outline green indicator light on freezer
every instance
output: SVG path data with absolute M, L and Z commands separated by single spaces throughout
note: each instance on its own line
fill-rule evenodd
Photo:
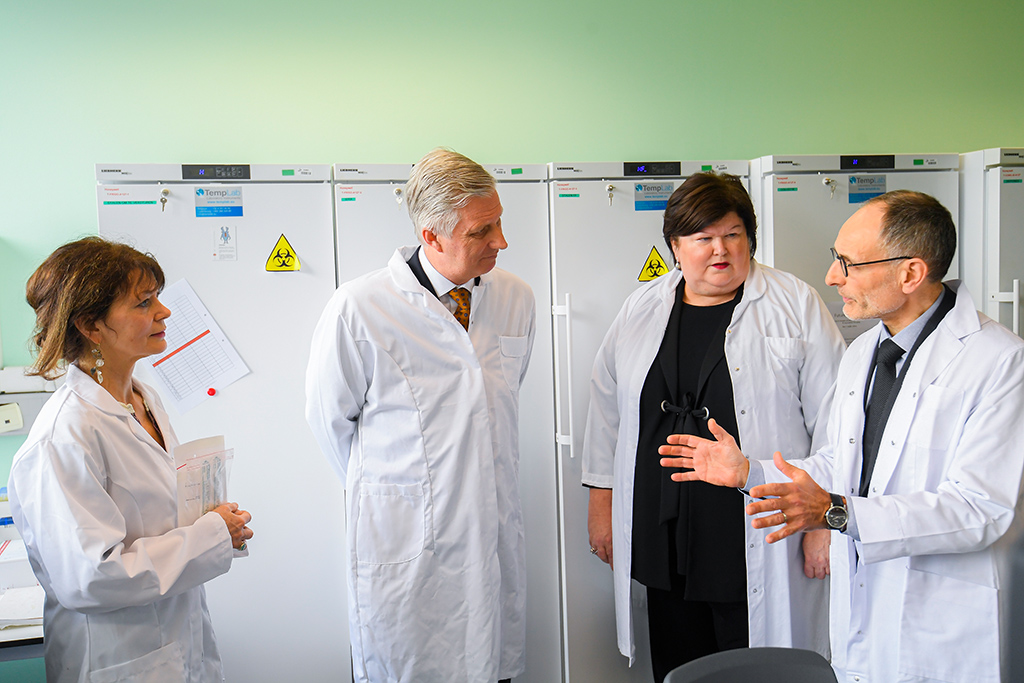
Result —
M 154 205 L 157 203 L 154 199 L 150 201 L 104 201 L 103 204 L 106 205 Z
M 283 169 L 282 172 L 282 176 L 294 176 L 296 172 L 292 169 Z
M 577 194 L 558 194 L 559 198 L 577 198 L 581 195 Z
M 702 165 L 701 170 L 703 172 L 708 172 L 713 170 L 711 165 Z
M 342 197 L 341 196 L 340 201 L 344 202 L 355 201 L 357 197 Z
M 796 187 L 781 187 L 776 190 L 779 192 L 794 192 L 798 190 L 798 188 Z
M 913 165 L 918 166 L 920 165 L 924 165 L 924 160 L 922 159 L 914 159 L 913 161 Z
M 511 174 L 514 175 L 522 174 L 524 169 L 520 168 L 512 168 L 511 170 Z
M 1024 179 L 1006 179 L 1003 181 L 1005 185 L 1006 184 L 1020 183 L 1024 182 Z

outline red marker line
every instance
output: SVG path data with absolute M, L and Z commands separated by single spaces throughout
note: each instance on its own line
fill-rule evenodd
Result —
M 1 546 L 0 544 L 0 556 L 8 546 L 10 542 L 10 540 L 5 540 Z
M 154 368 L 175 355 L 211 332 L 208 328 L 207 330 L 203 332 L 191 340 L 187 342 L 169 354 L 152 364 Z

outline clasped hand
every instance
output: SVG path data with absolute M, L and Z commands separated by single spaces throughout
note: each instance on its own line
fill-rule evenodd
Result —
M 226 503 L 214 508 L 213 511 L 218 513 L 224 520 L 231 536 L 233 549 L 242 550 L 246 540 L 252 538 L 253 532 L 246 526 L 252 519 L 251 515 L 248 511 L 240 510 L 236 503 Z
M 824 528 L 824 515 L 831 503 L 830 495 L 818 486 L 807 473 L 784 460 L 779 452 L 774 453 L 774 463 L 783 474 L 790 478 L 790 482 L 765 484 L 754 487 L 748 494 L 756 500 L 746 506 L 746 514 L 757 517 L 750 522 L 754 528 L 783 527 L 767 536 L 765 541 L 773 543 L 798 532 Z M 664 456 L 659 463 L 665 468 L 686 468 L 691 471 L 676 472 L 671 475 L 673 481 L 703 481 L 715 485 L 740 488 L 746 484 L 749 474 L 749 460 L 743 455 L 732 436 L 711 419 L 708 423 L 708 428 L 715 440 L 711 441 L 694 435 L 676 434 L 668 436 L 668 444 L 659 447 L 659 454 Z

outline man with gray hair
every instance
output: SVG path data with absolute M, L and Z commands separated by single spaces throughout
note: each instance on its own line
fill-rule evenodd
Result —
M 415 165 L 406 189 L 407 206 L 421 246 L 398 248 L 387 267 L 343 284 L 331 299 L 314 333 L 307 376 L 307 418 L 320 446 L 346 483 L 349 617 L 354 672 L 358 681 L 386 682 L 492 683 L 521 674 L 525 668 L 525 560 L 522 515 L 518 484 L 518 391 L 528 365 L 535 332 L 535 304 L 531 289 L 517 277 L 494 267 L 498 252 L 506 247 L 501 224 L 502 208 L 493 179 L 480 165 L 448 149 L 432 150 Z
M 784 525 L 766 537 L 769 544 L 803 530 L 832 529 L 830 624 L 832 663 L 841 681 L 856 683 L 893 681 L 999 683 L 1001 646 L 1009 641 L 1000 633 L 1001 549 L 1013 538 L 1024 460 L 1024 341 L 976 310 L 971 296 L 960 281 L 941 282 L 957 247 L 955 228 L 949 212 L 934 198 L 918 192 L 894 191 L 870 200 L 845 223 L 836 238 L 826 282 L 837 287 L 849 319 L 878 319 L 881 324 L 853 341 L 840 364 L 829 421 L 827 444 L 796 467 L 776 451 L 773 464 L 745 458 L 730 435 L 709 422 L 714 441 L 674 434 L 661 450 L 663 466 L 695 468 L 671 475 L 677 481 L 699 480 L 747 489 L 756 500 L 746 507 L 755 529 Z

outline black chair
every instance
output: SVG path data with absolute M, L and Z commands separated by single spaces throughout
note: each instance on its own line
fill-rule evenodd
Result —
M 762 681 L 786 683 L 837 683 L 837 679 L 829 662 L 816 652 L 798 649 L 797 648 L 744 648 L 725 651 L 705 656 L 676 668 L 666 676 L 663 683 L 750 683 L 754 681 Z

